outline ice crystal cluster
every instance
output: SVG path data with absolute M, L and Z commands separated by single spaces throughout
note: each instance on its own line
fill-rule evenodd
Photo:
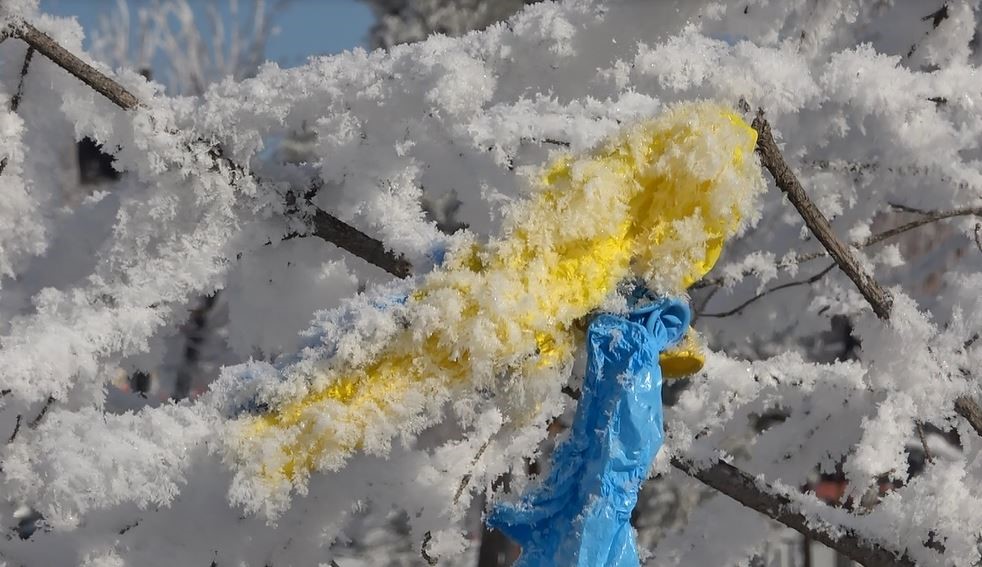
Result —
M 550 165 L 593 154 L 683 105 L 712 101 L 749 120 L 762 107 L 803 187 L 874 278 L 889 286 L 895 302 L 889 320 L 878 319 L 852 283 L 830 261 L 766 173 L 746 190 L 743 233 L 728 243 L 714 271 L 688 290 L 709 352 L 705 369 L 676 388 L 666 412 L 667 441 L 651 475 L 673 479 L 672 455 L 703 465 L 726 459 L 787 495 L 815 526 L 835 532 L 845 529 L 926 565 L 975 565 L 982 559 L 982 438 L 954 409 L 958 397 L 981 398 L 982 256 L 974 216 L 962 213 L 877 241 L 889 227 L 982 205 L 982 90 L 976 1 L 861 0 L 627 1 L 574 0 L 536 3 L 480 32 L 313 59 L 294 69 L 264 63 L 251 78 L 232 76 L 178 97 L 126 66 L 114 68 L 84 52 L 78 23 L 43 15 L 33 0 L 0 2 L 0 26 L 26 20 L 130 90 L 143 105 L 125 112 L 37 52 L 22 79 L 27 45 L 13 37 L 0 42 L 0 421 L 3 499 L 0 559 L 10 565 L 252 565 L 383 564 L 393 557 L 371 539 L 390 512 L 429 556 L 466 565 L 474 551 L 468 511 L 503 491 L 499 478 L 509 472 L 511 491 L 534 481 L 527 465 L 551 446 L 549 424 L 570 412 L 582 361 L 570 351 L 564 364 L 480 366 L 482 353 L 495 353 L 521 310 L 505 296 L 460 300 L 473 279 L 431 284 L 456 265 L 483 264 L 480 250 L 537 224 L 527 205 L 542 197 Z M 269 450 L 291 442 L 250 437 L 243 423 L 301 395 L 335 362 L 362 369 L 393 348 L 409 348 L 401 356 L 452 356 L 457 339 L 476 354 L 463 371 L 469 384 L 422 378 L 418 387 L 380 393 L 389 411 L 366 411 L 339 423 L 313 416 L 314 427 L 330 428 L 343 459 L 304 461 Z M 716 493 L 649 550 L 651 565 L 736 565 L 755 555 L 774 527 L 766 518 Z M 406 257 L 418 274 L 403 281 L 315 236 L 316 210 L 329 211 Z M 169 400 L 187 324 L 210 295 L 223 322 L 201 351 L 209 363 L 204 386 L 187 400 Z M 100 187 L 78 187 L 74 143 L 87 136 L 113 155 L 120 180 Z M 420 208 L 423 191 L 434 198 L 455 191 L 466 230 L 444 235 Z M 588 199 L 560 230 L 571 241 L 610 231 L 608 211 Z M 823 473 L 845 480 L 845 494 L 831 506 L 803 488 Z M 673 227 L 679 255 L 706 243 L 705 225 L 682 223 Z M 301 159 L 279 160 L 278 143 L 302 130 L 316 140 Z M 153 370 L 157 387 L 141 396 L 121 388 L 118 376 Z M 711 141 L 677 160 L 703 165 L 721 150 Z M 506 293 L 503 263 L 497 280 L 480 281 L 482 291 Z M 436 345 L 405 329 L 441 330 Z M 541 357 L 555 336 L 524 345 Z M 911 467 L 911 454 L 927 449 L 924 467 Z M 604 309 L 621 309 L 614 292 L 604 295 Z M 477 308 L 485 327 L 462 316 Z M 542 316 L 542 303 L 522 312 Z M 640 274 L 657 285 L 658 271 Z M 289 485 L 267 483 L 281 473 Z

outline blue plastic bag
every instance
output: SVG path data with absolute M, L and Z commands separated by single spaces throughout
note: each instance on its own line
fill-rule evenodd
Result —
M 690 312 L 686 305 L 676 300 L 663 299 L 624 318 L 606 314 L 596 317 L 589 326 L 587 335 L 588 363 L 580 400 L 569 438 L 555 450 L 553 467 L 547 478 L 515 503 L 501 503 L 489 513 L 487 524 L 502 531 L 521 545 L 523 550 L 517 566 L 631 567 L 640 565 L 635 537 L 630 521 L 640 487 L 663 440 L 661 392 L 662 380 L 658 354 L 680 340 L 689 326 Z

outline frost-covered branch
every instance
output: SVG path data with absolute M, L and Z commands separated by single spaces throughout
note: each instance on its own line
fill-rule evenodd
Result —
M 396 256 L 392 251 L 388 250 L 382 242 L 364 233 L 321 209 L 317 209 L 312 218 L 314 229 L 311 233 L 326 241 L 330 242 L 400 278 L 404 278 L 410 275 L 412 271 L 412 265 L 402 256 Z
M 922 215 L 921 218 L 877 233 L 863 239 L 851 242 L 851 246 L 857 248 L 867 248 L 915 229 L 944 220 L 966 216 L 977 216 L 982 217 L 982 207 L 973 206 L 947 210 L 924 210 L 898 204 L 890 204 L 891 208 L 910 213 Z M 778 268 L 786 268 L 816 259 L 829 256 L 828 250 L 824 248 L 815 252 L 800 253 L 782 261 L 778 264 Z M 722 277 L 705 278 L 693 284 L 692 289 L 700 289 L 710 287 L 720 287 L 726 284 L 728 278 Z M 752 303 L 763 295 L 757 295 L 748 302 Z M 740 275 L 745 276 L 751 275 L 752 271 L 745 271 Z
M 40 31 L 28 22 L 23 21 L 14 24 L 13 34 L 35 49 L 63 69 L 68 72 L 124 110 L 130 110 L 138 107 L 141 101 L 124 87 L 83 61 L 59 44 L 46 34 Z
M 955 412 L 967 420 L 979 436 L 982 436 L 982 408 L 972 399 L 966 396 L 961 396 L 955 400 Z
M 763 110 L 759 110 L 751 126 L 758 132 L 758 150 L 762 164 L 772 175 L 778 188 L 786 194 L 809 228 L 842 270 L 853 282 L 869 303 L 879 318 L 883 320 L 889 319 L 893 300 L 888 291 L 863 269 L 856 258 L 834 232 L 828 220 L 810 199 L 796 176 L 784 158 L 773 137 L 770 125 L 764 117 Z M 956 404 L 956 412 L 966 418 L 977 432 L 982 431 L 982 409 L 973 399 L 962 396 Z M 979 214 L 979 207 L 967 210 L 950 211 L 931 215 L 908 224 L 919 226 L 934 221 L 926 219 L 937 216 L 934 220 L 968 214 Z
M 787 162 L 848 251 L 894 295 L 890 321 L 879 321 L 776 190 L 743 215 L 748 229 L 725 253 L 747 253 L 697 304 L 747 272 L 760 277 L 734 304 L 779 283 L 807 278 L 831 264 L 821 281 L 787 287 L 744 309 L 741 317 L 699 319 L 714 348 L 706 352 L 706 370 L 684 388 L 666 388 L 666 454 L 703 471 L 716 489 L 683 474 L 663 474 L 648 485 L 638 528 L 657 565 L 745 563 L 755 555 L 771 555 L 786 525 L 822 530 L 830 545 L 895 564 L 898 556 L 923 565 L 976 565 L 981 521 L 978 469 L 981 350 L 964 339 L 982 333 L 982 256 L 966 246 L 961 214 L 928 224 L 925 219 L 979 206 L 982 182 L 975 141 L 982 135 L 977 6 L 949 1 L 949 14 L 934 32 L 920 19 L 943 3 L 549 2 L 526 7 L 507 22 L 456 39 L 452 20 L 419 18 L 422 34 L 439 29 L 447 34 L 386 50 L 313 58 L 298 66 L 263 65 L 251 71 L 224 73 L 232 65 L 198 49 L 196 22 L 144 19 L 156 7 L 191 5 L 185 0 L 159 0 L 139 9 L 147 30 L 171 34 L 128 46 L 134 35 L 107 33 L 103 56 L 82 51 L 82 37 L 93 37 L 76 22 L 39 15 L 36 0 L 0 2 L 0 24 L 27 21 L 122 86 L 140 102 L 124 113 L 86 84 L 35 54 L 18 112 L 10 112 L 27 46 L 7 40 L 0 48 L 0 157 L 9 158 L 0 182 L 0 440 L 8 533 L 43 517 L 33 537 L 3 540 L 3 560 L 17 564 L 339 564 L 420 561 L 420 538 L 431 533 L 424 551 L 443 566 L 465 564 L 479 505 L 508 489 L 494 480 L 511 474 L 511 489 L 529 484 L 526 459 L 549 451 L 547 423 L 571 405 L 561 387 L 575 385 L 577 366 L 490 378 L 484 388 L 410 383 L 397 414 L 352 412 L 377 433 L 345 465 L 307 478 L 287 503 L 232 481 L 227 465 L 211 449 L 233 441 L 228 425 L 262 406 L 323 382 L 321 368 L 362 367 L 390 344 L 408 319 L 400 298 L 412 293 L 418 281 L 399 281 L 323 242 L 340 238 L 326 210 L 378 239 L 354 235 L 357 244 L 381 252 L 389 271 L 422 273 L 435 251 L 496 238 L 503 218 L 563 155 L 577 157 L 693 98 L 736 101 L 741 96 L 766 109 Z M 179 370 L 175 338 L 198 299 L 221 291 L 201 349 L 193 400 L 166 402 Z M 469 343 L 490 349 L 504 335 L 490 331 L 488 317 L 501 317 L 498 288 L 484 295 L 474 327 L 460 327 L 455 316 L 464 310 L 444 300 L 423 316 L 451 334 L 477 339 Z M 76 139 L 93 139 L 125 174 L 113 185 L 79 186 Z M 420 201 L 448 211 L 456 195 L 467 231 L 440 235 Z M 563 226 L 569 237 L 606 226 L 603 206 L 578 209 L 578 220 Z M 703 229 L 688 225 L 665 244 L 674 254 L 702 243 Z M 148 44 L 166 59 L 158 82 L 140 80 Z M 154 373 L 148 398 L 123 381 L 135 368 Z M 227 12 L 209 11 L 214 34 L 229 38 Z M 276 526 L 242 511 L 274 509 L 281 513 Z M 867 262 L 860 250 L 867 241 L 891 245 Z M 325 188 L 300 203 L 290 201 L 315 179 Z M 676 150 L 671 159 L 703 161 L 704 149 Z M 894 219 L 883 207 L 901 201 L 915 214 Z M 302 152 L 285 153 L 287 139 L 301 131 Z M 324 426 L 347 431 L 328 411 L 317 414 Z M 186 66 L 161 95 L 168 68 Z M 215 50 L 249 55 L 225 42 Z M 912 41 L 921 39 L 913 57 L 904 57 Z M 707 457 L 727 453 L 724 466 Z
M 35 51 L 35 47 L 31 46 L 27 49 L 20 73 L 17 89 L 13 97 L 11 98 L 10 107 L 11 112 L 16 112 L 23 97 L 24 87 L 25 80 Z M 0 174 L 1 176 L 8 162 L 8 158 L 4 157 L 0 162 Z
M 24 64 L 26 70 L 33 49 L 37 51 L 124 110 L 131 110 L 141 105 L 138 98 L 117 82 L 83 61 L 27 22 L 20 22 L 14 26 L 14 34 L 31 46 Z M 318 209 L 313 218 L 314 230 L 312 234 L 334 244 L 398 277 L 406 277 L 412 268 L 408 261 L 386 249 L 382 242 L 369 236 L 325 211 Z M 213 149 L 212 158 L 225 160 L 233 170 L 242 171 L 241 167 L 224 158 L 220 149 Z M 3 167 L 0 163 L 0 173 Z
M 802 217 L 810 230 L 824 246 L 840 268 L 853 281 L 881 319 L 888 319 L 893 301 L 890 295 L 881 285 L 866 272 L 844 243 L 836 237 L 828 220 L 808 197 L 797 177 L 784 159 L 773 137 L 770 126 L 760 109 L 751 126 L 758 132 L 758 152 L 761 157 L 761 163 L 772 175 L 779 189 L 784 192 Z
M 764 482 L 723 461 L 719 461 L 710 467 L 701 469 L 690 462 L 676 457 L 672 459 L 672 465 L 718 491 L 798 532 L 835 550 L 866 567 L 915 567 L 915 563 L 905 555 L 899 555 L 876 544 L 848 529 L 836 528 L 838 535 L 822 529 L 815 529 L 814 522 L 796 510 L 792 500 L 776 491 Z

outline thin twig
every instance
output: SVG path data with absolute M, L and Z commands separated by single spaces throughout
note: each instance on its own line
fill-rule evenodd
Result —
M 930 211 L 906 205 L 902 203 L 888 202 L 888 205 L 892 208 L 902 212 L 925 215 L 932 213 Z
M 11 98 L 10 108 L 12 112 L 16 112 L 18 109 L 24 93 L 25 81 L 27 75 L 36 49 L 32 46 L 29 46 L 25 54 L 24 62 L 23 62 L 19 77 L 18 86 L 14 96 Z
M 821 271 L 811 277 L 801 280 L 790 282 L 772 287 L 764 291 L 759 293 L 732 309 L 721 313 L 705 313 L 701 315 L 702 317 L 721 318 L 731 316 L 740 312 L 749 305 L 755 302 L 769 294 L 784 289 L 804 285 L 809 285 L 818 281 L 830 272 L 837 265 L 833 262 Z
M 926 438 L 924 431 L 923 424 L 920 420 L 915 420 L 915 428 L 925 455 L 925 459 L 930 463 L 934 464 L 934 459 L 932 454 L 928 446 Z
M 130 530 L 140 525 L 142 519 L 138 519 L 128 524 L 119 529 L 118 532 L 119 535 L 124 535 Z
M 838 535 L 812 527 L 814 523 L 795 509 L 794 503 L 786 496 L 775 492 L 773 488 L 734 466 L 720 460 L 711 467 L 699 470 L 693 463 L 674 456 L 671 461 L 673 466 L 744 505 L 761 513 L 867 567 L 915 567 L 915 563 L 905 554 L 901 556 L 863 537 L 851 530 L 840 526 L 834 527 Z
M 15 427 L 12 433 L 9 437 L 7 441 L 8 444 L 12 443 L 16 438 L 20 430 L 21 425 L 22 421 L 22 415 L 18 414 L 16 417 Z
M 852 245 L 855 247 L 865 248 L 876 244 L 922 226 L 939 221 L 961 216 L 982 216 L 982 207 L 967 207 L 944 211 L 927 211 L 913 210 L 905 211 L 923 215 L 920 219 L 880 232 Z M 821 251 L 799 255 L 793 261 L 802 262 L 829 255 L 827 249 Z
M 35 50 L 33 46 L 28 46 L 20 73 L 17 90 L 11 99 L 10 106 L 10 111 L 16 113 L 18 109 L 23 96 L 25 81 Z M 4 156 L 0 162 L 0 176 L 6 168 L 8 161 L 8 157 Z
M 43 419 L 46 415 L 56 398 L 49 396 L 38 414 L 28 425 L 31 430 L 36 429 L 40 424 Z
M 428 548 L 432 538 L 432 535 L 430 531 L 428 531 L 424 534 L 420 551 L 422 557 L 427 563 L 429 565 L 433 566 L 438 564 L 438 559 L 433 557 L 429 555 Z
M 453 505 L 456 506 L 469 483 L 472 477 L 472 476 L 469 472 L 462 477 L 452 501 Z M 469 467 L 470 470 L 474 469 L 489 446 L 491 442 L 491 439 L 489 439 L 483 443 L 473 458 Z
M 866 248 L 914 229 L 939 221 L 962 216 L 982 216 L 982 207 L 967 207 L 943 211 L 933 211 L 918 209 L 904 205 L 890 203 L 891 207 L 905 212 L 923 215 L 923 218 L 881 232 L 859 241 L 851 242 L 851 246 L 857 248 Z M 821 250 L 807 253 L 800 253 L 788 260 L 780 262 L 777 267 L 781 269 L 830 255 L 825 248 Z M 726 279 L 722 277 L 704 279 L 692 285 L 690 289 L 699 289 L 709 287 L 721 287 L 726 283 Z M 975 232 L 977 243 L 982 251 L 982 237 L 979 233 L 981 228 Z M 750 272 L 744 272 L 743 276 L 750 275 Z
M 694 308 L 692 311 L 692 319 L 690 325 L 694 326 L 695 324 L 702 315 L 709 303 L 721 288 L 717 286 L 708 291 L 705 295 Z
M 773 137 L 769 123 L 760 109 L 751 126 L 758 132 L 757 148 L 762 164 L 772 175 L 778 188 L 787 195 L 792 204 L 796 208 L 810 230 L 823 245 L 843 272 L 853 281 L 881 320 L 889 318 L 892 303 L 892 299 L 888 292 L 865 271 L 843 242 L 836 237 L 828 220 L 808 197 L 800 183 L 781 153 Z
M 941 23 L 949 17 L 949 7 L 948 2 L 944 2 L 941 8 L 921 18 L 924 21 L 932 20 L 932 29 L 924 34 L 925 38 L 931 35 L 931 32 L 938 28 Z M 907 53 L 905 58 L 910 59 L 918 48 L 921 42 L 919 41 L 912 44 Z

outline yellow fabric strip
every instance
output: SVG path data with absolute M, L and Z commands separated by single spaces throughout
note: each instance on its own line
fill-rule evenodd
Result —
M 340 467 L 351 452 L 393 434 L 430 396 L 438 397 L 455 388 L 496 387 L 502 376 L 556 377 L 571 360 L 576 343 L 574 323 L 600 307 L 626 278 L 641 277 L 653 291 L 678 295 L 712 268 L 726 239 L 735 234 L 763 182 L 753 152 L 757 134 L 734 112 L 709 102 L 675 106 L 653 121 L 638 126 L 591 155 L 562 157 L 545 169 L 535 192 L 506 216 L 502 233 L 483 247 L 471 246 L 449 252 L 444 265 L 426 276 L 407 302 L 413 317 L 408 327 L 369 365 L 307 376 L 292 398 L 277 401 L 267 414 L 238 418 L 231 449 L 237 463 L 261 461 L 255 469 L 266 481 L 301 486 L 310 471 Z M 686 373 L 701 366 L 701 355 L 694 343 L 662 359 L 668 374 Z

